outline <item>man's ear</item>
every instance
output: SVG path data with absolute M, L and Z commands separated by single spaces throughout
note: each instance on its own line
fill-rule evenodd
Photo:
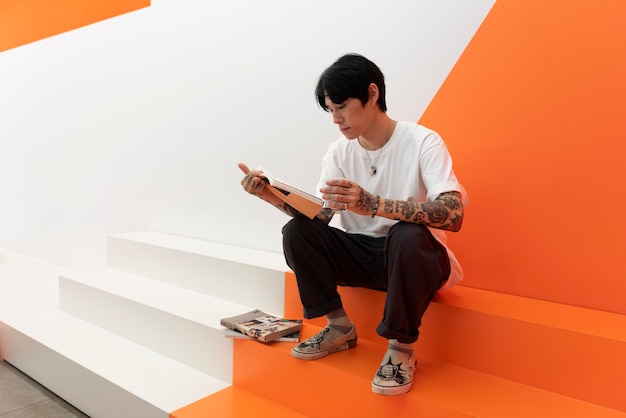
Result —
M 379 96 L 379 91 L 378 87 L 375 83 L 371 83 L 368 87 L 368 102 L 372 104 L 376 104 Z

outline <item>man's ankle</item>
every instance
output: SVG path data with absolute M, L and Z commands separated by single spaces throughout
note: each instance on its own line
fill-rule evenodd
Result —
M 333 324 L 328 324 L 329 327 L 341 332 L 344 334 L 346 334 L 350 332 L 352 328 L 352 323 L 350 326 L 346 326 Z
M 396 350 L 398 351 L 402 351 L 410 354 L 414 352 L 413 351 L 414 343 L 402 343 L 400 342 L 396 339 L 390 339 L 388 343 L 388 349 Z
M 342 332 L 346 333 L 350 331 L 352 327 L 352 323 L 343 308 L 340 308 L 326 315 L 327 322 L 329 326 Z

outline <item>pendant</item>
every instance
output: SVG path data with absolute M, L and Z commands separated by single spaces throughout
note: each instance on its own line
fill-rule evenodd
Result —
M 377 172 L 377 167 L 373 165 L 371 165 L 370 168 L 370 176 L 374 176 Z

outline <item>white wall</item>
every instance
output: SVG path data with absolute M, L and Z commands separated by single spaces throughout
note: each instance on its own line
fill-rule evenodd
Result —
M 0 53 L 0 245 L 75 268 L 100 267 L 104 262 L 107 234 L 147 229 L 280 252 L 280 228 L 287 219 L 282 213 L 241 191 L 238 161 L 261 165 L 311 192 L 316 184 L 321 158 L 328 144 L 339 135 L 329 116 L 317 107 L 312 93 L 319 74 L 344 52 L 360 52 L 379 64 L 387 78 L 389 114 L 396 119 L 418 120 L 495 0 L 430 0 L 258 1 L 154 0 L 149 8 Z

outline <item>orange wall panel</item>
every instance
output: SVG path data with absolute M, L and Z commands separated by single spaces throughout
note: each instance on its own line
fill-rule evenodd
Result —
M 4 0 L 0 0 L 0 52 L 97 22 L 122 14 L 142 8 L 150 6 L 150 0 Z
M 470 198 L 463 229 L 459 234 L 450 234 L 450 240 L 466 271 L 465 285 L 496 291 L 626 314 L 626 265 L 622 262 L 626 229 L 621 210 L 626 206 L 626 196 L 621 190 L 626 174 L 626 27 L 626 2 L 619 0 L 586 1 L 498 0 L 421 119 L 421 123 L 440 132 L 447 142 L 454 158 L 457 174 L 468 190 Z

